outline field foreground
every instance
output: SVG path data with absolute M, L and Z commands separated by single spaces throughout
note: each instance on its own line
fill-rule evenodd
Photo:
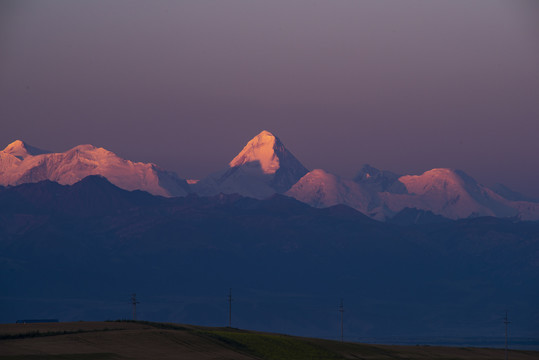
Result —
M 67 323 L 17 324 L 0 324 L 0 360 L 15 359 L 71 359 L 75 360 L 108 359 L 270 359 L 438 359 L 504 359 L 504 350 L 498 349 L 445 347 L 431 346 L 411 346 L 369 345 L 257 332 L 230 328 L 214 328 L 163 323 L 139 322 L 73 322 Z M 539 352 L 510 350 L 509 359 L 514 360 L 520 359 L 525 360 L 539 359 Z

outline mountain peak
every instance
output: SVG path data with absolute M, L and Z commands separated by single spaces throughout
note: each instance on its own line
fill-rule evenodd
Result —
M 275 138 L 275 136 L 270 132 L 266 130 L 262 130 L 256 137 L 255 135 L 255 138 L 262 137 L 268 137 Z
M 242 150 L 229 164 L 228 168 L 213 174 L 193 185 L 196 192 L 205 195 L 213 195 L 221 192 L 226 194 L 237 193 L 246 196 L 262 199 L 277 193 L 284 193 L 294 185 L 301 177 L 305 175 L 308 171 L 285 147 L 278 138 L 268 131 L 262 131 L 248 142 Z
M 18 139 L 6 146 L 6 147 L 3 151 L 7 152 L 8 151 L 15 149 L 24 148 L 25 146 L 25 145 L 24 141 Z
M 399 178 L 399 181 L 405 184 L 408 191 L 415 194 L 423 194 L 430 191 L 435 191 L 453 189 L 450 191 L 459 191 L 467 186 L 472 187 L 478 186 L 475 180 L 462 171 L 448 168 L 435 168 L 430 170 L 429 170 L 420 175 L 406 175 Z
M 241 152 L 229 163 L 229 167 L 235 167 L 254 162 L 258 162 L 264 174 L 275 174 L 280 167 L 280 160 L 276 151 L 284 150 L 284 147 L 278 138 L 274 136 L 271 132 L 264 130 L 248 142 Z
M 406 177 L 414 178 L 415 176 L 416 179 L 423 178 L 430 182 L 430 183 L 435 184 L 443 182 L 445 188 L 449 184 L 459 184 L 462 186 L 476 186 L 477 182 L 470 176 L 461 170 L 448 168 L 436 168 L 429 170 L 420 175 L 408 175 L 400 178 L 404 181 Z
M 50 152 L 29 145 L 21 140 L 16 140 L 8 145 L 7 145 L 3 152 L 13 155 L 19 158 L 23 159 L 29 156 L 33 156 L 48 153 Z
M 101 175 L 114 185 L 126 190 L 143 190 L 155 195 L 168 196 L 183 196 L 190 192 L 189 185 L 174 173 L 163 170 L 151 163 L 134 162 L 121 158 L 112 152 L 100 147 L 96 147 L 90 144 L 80 145 L 61 153 L 50 153 L 28 145 L 19 139 L 6 147 L 4 151 L 0 151 L 0 185 L 11 185 L 48 180 L 71 185 L 90 175 Z

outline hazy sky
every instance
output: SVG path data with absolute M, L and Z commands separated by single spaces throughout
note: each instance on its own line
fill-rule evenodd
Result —
M 401 173 L 419 173 L 435 167 L 460 168 L 488 186 L 499 181 L 527 194 L 539 196 L 539 0 L 517 0 L 271 1 L 106 1 L 0 0 L 0 148 L 18 138 L 38 147 L 60 152 L 84 142 L 102 146 L 130 160 L 154 162 L 187 178 L 199 178 L 224 167 L 254 135 L 264 129 L 274 132 L 308 169 L 321 168 L 351 178 L 364 163 Z

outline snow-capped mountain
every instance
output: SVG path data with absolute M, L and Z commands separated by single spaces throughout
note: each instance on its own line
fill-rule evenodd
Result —
M 276 193 L 284 193 L 298 181 L 308 171 L 285 147 L 278 138 L 268 131 L 263 131 L 250 140 L 239 154 L 231 161 L 226 169 L 213 174 L 191 186 L 194 191 L 202 195 L 212 195 L 220 193 L 230 194 L 234 193 L 259 199 L 266 198 Z
M 143 190 L 155 195 L 168 196 L 183 196 L 190 192 L 189 185 L 174 173 L 166 171 L 151 163 L 134 162 L 120 158 L 115 154 L 103 148 L 98 148 L 91 145 L 80 145 L 62 153 L 52 153 L 27 145 L 23 141 L 17 140 L 6 147 L 0 154 L 0 184 L 5 186 L 49 180 L 64 184 L 73 184 L 90 175 L 100 175 L 106 178 L 115 185 L 126 190 Z
M 379 175 L 361 178 L 356 177 L 356 181 L 362 184 L 371 180 L 375 184 L 372 188 L 378 191 L 377 195 L 382 205 L 386 217 L 390 217 L 406 208 L 413 208 L 432 212 L 450 219 L 458 219 L 482 216 L 507 217 L 515 217 L 524 220 L 539 220 L 539 204 L 531 201 L 524 201 L 520 199 L 506 198 L 499 193 L 479 183 L 463 171 L 444 168 L 437 168 L 425 172 L 420 175 L 407 175 L 395 177 L 393 173 L 376 170 L 370 172 Z M 517 194 L 508 189 L 503 187 L 507 193 Z
M 346 179 L 319 169 L 310 172 L 289 152 L 278 138 L 268 131 L 263 131 L 250 141 L 225 169 L 200 180 L 183 180 L 174 173 L 166 171 L 151 163 L 143 163 L 126 160 L 107 150 L 89 145 L 80 145 L 62 153 L 53 153 L 30 146 L 19 140 L 8 145 L 0 154 L 0 187 L 49 180 L 64 184 L 73 184 L 90 175 L 101 175 L 118 187 L 128 190 L 143 190 L 155 195 L 168 196 L 183 196 L 193 191 L 203 196 L 236 193 L 245 196 L 261 199 L 267 198 L 277 193 L 284 194 L 315 207 L 327 207 L 339 204 L 347 205 L 377 220 L 389 219 L 407 208 L 428 212 L 451 219 L 458 219 L 481 216 L 512 217 L 524 220 L 539 220 L 539 201 L 513 191 L 501 185 L 490 188 L 478 183 L 463 171 L 443 168 L 432 169 L 419 175 L 401 175 L 388 171 L 380 170 L 368 165 L 363 166 L 354 179 Z
M 406 192 L 398 194 L 387 192 L 380 192 L 379 196 L 388 209 L 396 213 L 407 207 L 431 211 L 436 214 L 453 219 L 481 216 L 512 217 L 518 215 L 518 211 L 505 199 L 486 187 L 478 183 L 471 177 L 462 171 L 442 168 L 427 171 L 420 175 L 407 175 L 399 177 L 398 182 L 404 185 Z
M 315 207 L 326 207 L 338 204 L 344 204 L 356 209 L 373 218 L 380 220 L 388 219 L 407 208 L 427 211 L 451 219 L 458 219 L 481 216 L 514 217 L 524 220 L 539 220 L 539 203 L 521 200 L 522 196 L 509 199 L 479 183 L 462 171 L 442 168 L 429 170 L 420 175 L 400 175 L 365 165 L 353 180 L 344 179 L 321 170 L 313 170 L 297 182 L 286 194 Z M 510 190 L 505 188 L 508 194 Z
M 31 146 L 20 140 L 16 140 L 7 146 L 3 151 L 3 153 L 9 154 L 14 156 L 22 160 L 30 156 L 34 156 L 44 154 L 50 153 L 50 151 L 45 150 L 41 149 Z
M 315 169 L 305 175 L 289 190 L 284 194 L 317 208 L 333 206 L 339 204 L 343 204 L 356 209 L 374 218 L 379 218 L 380 209 L 378 208 L 380 204 L 376 196 L 367 188 L 351 180 L 344 179 L 336 175 L 327 172 L 321 169 Z

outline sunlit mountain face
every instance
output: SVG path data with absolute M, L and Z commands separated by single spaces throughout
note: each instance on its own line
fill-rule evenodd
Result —
M 413 208 L 426 210 L 453 219 L 483 216 L 536 218 L 538 214 L 534 210 L 527 212 L 519 211 L 520 202 L 514 202 L 504 198 L 488 188 L 478 183 L 463 171 L 442 168 L 428 171 L 420 175 L 406 175 L 398 178 L 398 182 L 404 185 L 406 192 L 399 194 L 384 192 L 380 193 L 383 202 L 389 210 L 395 213 L 405 208 Z
M 151 163 L 132 162 L 121 158 L 108 150 L 90 145 L 80 145 L 61 153 L 53 153 L 35 148 L 21 141 L 17 140 L 6 147 L 0 154 L 0 185 L 14 185 L 49 180 L 64 184 L 73 184 L 90 175 L 100 175 L 105 177 L 112 183 L 126 190 L 144 190 L 154 195 L 169 196 L 186 196 L 190 191 L 187 183 L 172 172 L 166 171 Z
M 343 204 L 351 207 L 374 218 L 382 219 L 381 203 L 374 193 L 364 186 L 351 180 L 345 179 L 320 169 L 315 169 L 304 176 L 289 190 L 285 194 L 312 206 L 320 208 Z
M 220 194 L 236 194 L 263 200 L 275 194 L 285 194 L 312 206 L 322 208 L 341 204 L 349 206 L 374 219 L 387 220 L 406 209 L 430 212 L 434 215 L 452 219 L 488 216 L 526 220 L 539 220 L 539 201 L 517 193 L 501 185 L 491 189 L 475 181 L 472 177 L 460 170 L 440 168 L 430 170 L 418 175 L 402 175 L 365 165 L 353 179 L 347 179 L 320 169 L 309 172 L 275 135 L 268 131 L 262 131 L 248 142 L 238 154 L 222 169 L 200 180 L 184 179 L 151 163 L 133 162 L 119 157 L 108 150 L 90 145 L 81 145 L 62 153 L 52 153 L 36 148 L 17 140 L 0 152 L 0 185 L 6 186 L 48 180 L 64 184 L 74 184 L 89 175 L 100 175 L 121 188 L 128 190 L 143 190 L 155 195 L 169 197 L 184 196 L 193 192 L 205 197 Z
M 229 163 L 228 167 L 203 179 L 193 187 L 194 191 L 203 195 L 212 195 L 220 193 L 236 193 L 246 196 L 262 199 L 277 193 L 283 193 L 292 187 L 308 171 L 281 142 L 278 138 L 268 131 L 263 131 L 247 143 L 240 153 Z
M 284 153 L 288 152 L 279 140 L 274 135 L 267 131 L 263 131 L 248 142 L 246 146 L 242 150 L 228 165 L 232 168 L 240 166 L 250 163 L 257 162 L 264 174 L 275 174 L 280 168 L 281 157 L 283 157 Z

